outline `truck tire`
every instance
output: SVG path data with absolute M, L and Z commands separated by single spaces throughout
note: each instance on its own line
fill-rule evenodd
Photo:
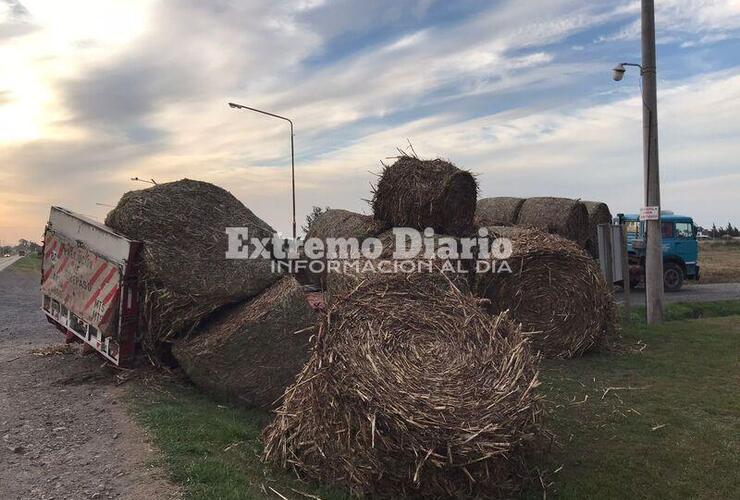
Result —
M 671 262 L 666 262 L 664 265 L 664 290 L 668 292 L 675 292 L 681 289 L 683 282 L 683 270 L 678 264 Z

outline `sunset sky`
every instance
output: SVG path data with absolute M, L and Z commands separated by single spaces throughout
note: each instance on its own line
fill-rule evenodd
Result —
M 639 2 L 631 0 L 374 1 L 174 0 L 0 0 L 0 239 L 4 244 L 24 238 L 40 241 L 50 205 L 58 205 L 101 219 L 125 191 L 147 187 L 129 180 L 133 175 L 165 182 L 185 177 L 211 181 L 229 190 L 276 229 L 290 232 L 290 149 L 286 123 L 227 107 L 229 100 L 290 116 L 296 123 L 296 168 L 299 226 L 313 205 L 369 212 L 367 200 L 381 162 L 411 141 L 419 156 L 446 158 L 478 175 L 482 196 L 562 196 L 606 201 L 614 212 L 636 212 L 642 204 L 642 133 L 639 73 L 630 70 L 619 85 L 611 80 L 610 70 L 618 61 L 640 62 Z M 663 208 L 693 216 L 700 225 L 740 223 L 740 0 L 657 0 L 660 146 Z

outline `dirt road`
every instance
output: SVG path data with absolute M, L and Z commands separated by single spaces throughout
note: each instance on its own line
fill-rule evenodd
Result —
M 37 273 L 9 268 L 0 273 L 0 499 L 137 499 L 144 498 L 159 499 L 177 497 L 176 488 L 168 483 L 163 472 L 150 465 L 156 454 L 147 443 L 145 434 L 131 421 L 121 402 L 127 386 L 116 386 L 115 374 L 101 366 L 102 360 L 95 355 L 81 356 L 77 347 L 64 349 L 62 336 L 48 324 L 39 309 L 38 278 Z

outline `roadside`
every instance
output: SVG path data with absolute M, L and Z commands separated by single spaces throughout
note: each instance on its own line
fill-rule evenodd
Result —
M 548 494 L 568 498 L 609 497 L 721 498 L 731 496 L 738 486 L 735 471 L 740 464 L 737 448 L 737 417 L 740 413 L 730 381 L 739 376 L 734 347 L 740 338 L 740 300 L 713 303 L 673 304 L 667 308 L 667 319 L 674 320 L 654 328 L 644 327 L 644 309 L 635 308 L 620 345 L 614 352 L 589 354 L 579 359 L 545 361 L 542 366 L 542 394 L 547 398 L 545 426 L 556 436 L 545 454 L 531 460 L 548 488 Z M 294 500 L 304 498 L 347 499 L 343 492 L 295 480 L 290 473 L 262 465 L 260 434 L 270 415 L 263 411 L 235 408 L 212 401 L 190 385 L 161 380 L 161 385 L 146 384 L 135 404 L 137 419 L 147 427 L 172 470 L 174 479 L 184 485 L 187 495 L 200 499 L 283 498 Z M 527 498 L 542 498 L 543 492 L 538 483 L 522 494 Z M 190 437 L 186 443 L 180 438 L 184 434 Z
M 700 242 L 699 253 L 699 261 L 701 268 L 701 283 L 736 283 L 740 282 L 740 241 L 734 240 L 716 240 Z
M 737 347 L 740 337 L 740 301 L 710 304 L 670 305 L 666 316 L 681 319 L 653 327 L 644 325 L 644 311 L 636 311 L 631 324 L 624 332 L 622 352 L 613 354 L 597 354 L 566 361 L 547 360 L 542 366 L 543 392 L 548 399 L 550 428 L 555 432 L 556 442 L 541 463 L 546 482 L 553 482 L 550 493 L 559 498 L 731 498 L 740 488 L 739 426 L 740 404 L 736 395 L 740 366 L 737 362 Z M 535 492 L 531 498 L 542 497 Z
M 17 499 L 143 498 L 162 499 L 180 496 L 178 488 L 169 483 L 163 470 L 152 465 L 157 457 L 145 434 L 131 419 L 122 403 L 127 397 L 127 386 L 117 386 L 117 374 L 107 369 L 98 356 L 81 356 L 78 346 L 64 346 L 62 337 L 45 319 L 39 308 L 38 275 L 32 258 L 28 257 L 0 273 L 0 381 L 0 455 L 0 498 Z
M 677 292 L 665 292 L 664 297 L 666 303 L 680 303 L 711 302 L 727 300 L 740 300 L 740 283 L 723 283 L 699 284 L 685 283 L 684 287 Z M 630 299 L 632 305 L 645 305 L 645 292 L 644 288 L 631 290 Z M 615 291 L 615 295 L 618 303 L 624 303 L 624 293 L 622 289 L 617 287 Z

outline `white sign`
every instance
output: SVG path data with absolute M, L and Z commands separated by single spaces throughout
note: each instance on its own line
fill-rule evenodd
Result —
M 649 207 L 645 207 L 641 208 L 639 217 L 641 221 L 660 220 L 660 208 L 657 206 L 651 206 Z

